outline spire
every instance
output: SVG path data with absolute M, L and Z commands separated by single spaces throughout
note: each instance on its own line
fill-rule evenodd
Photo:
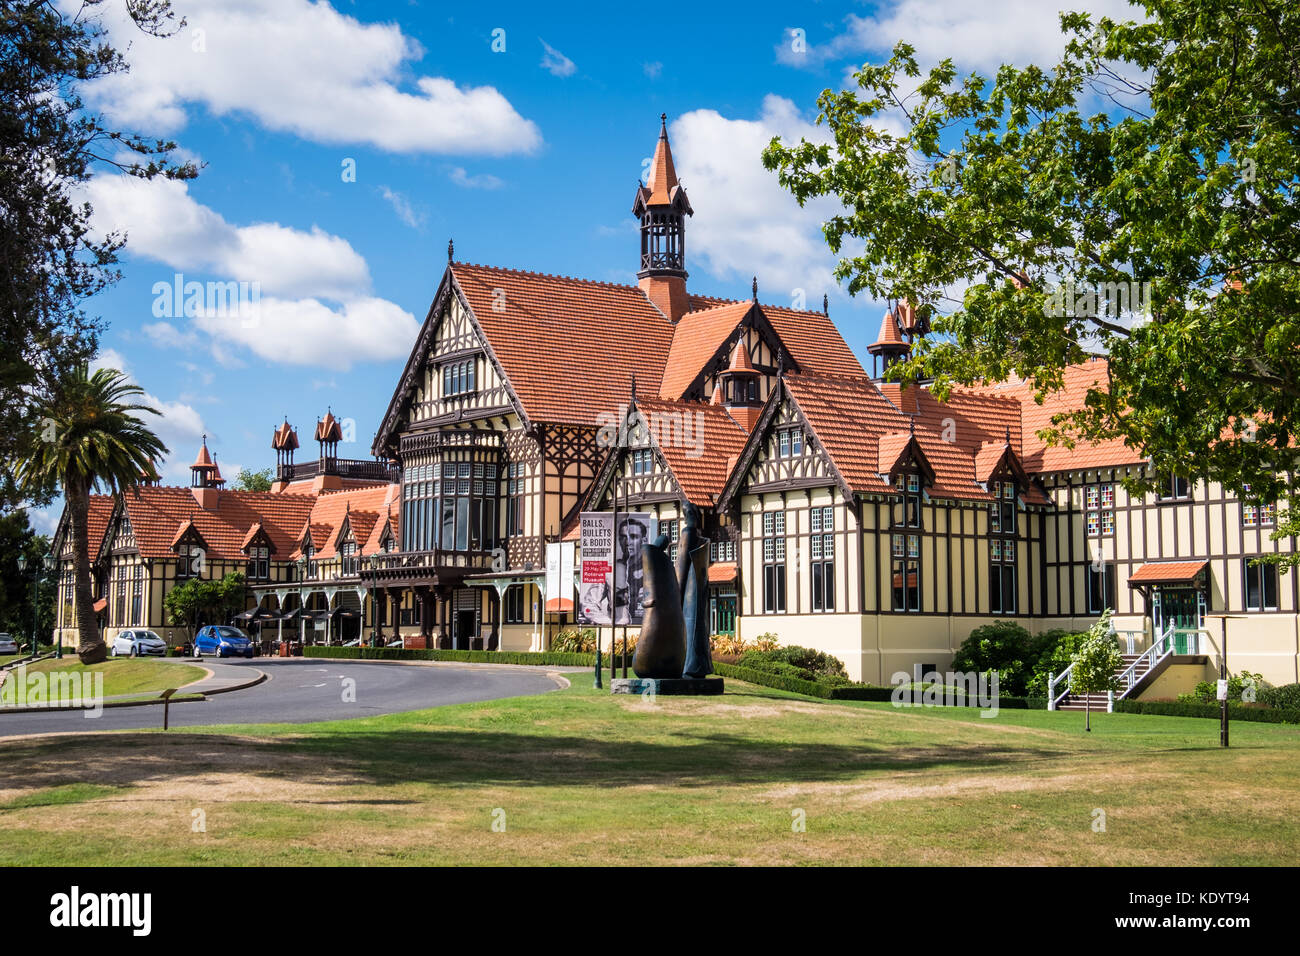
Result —
M 690 309 L 690 298 L 686 291 L 685 240 L 685 218 L 694 214 L 685 192 L 678 179 L 668 140 L 665 114 L 661 114 L 661 127 L 645 185 L 639 183 L 631 212 L 640 221 L 640 268 L 637 273 L 639 286 L 648 299 L 674 324 Z
M 651 162 L 647 185 L 650 194 L 647 200 L 647 205 L 669 204 L 674 199 L 674 192 L 680 188 L 670 148 L 666 126 L 666 113 L 661 113 L 661 128 L 654 155 Z

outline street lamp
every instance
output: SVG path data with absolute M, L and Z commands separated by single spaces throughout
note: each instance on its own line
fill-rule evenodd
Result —
M 45 554 L 41 566 L 33 566 L 33 590 L 32 613 L 31 649 L 33 655 L 37 652 L 38 640 L 37 633 L 39 625 L 39 583 L 42 578 L 42 565 L 47 575 L 54 567 L 53 555 Z M 25 554 L 20 554 L 16 560 L 21 574 L 25 570 L 28 562 Z M 61 646 L 58 646 L 58 656 L 61 657 Z

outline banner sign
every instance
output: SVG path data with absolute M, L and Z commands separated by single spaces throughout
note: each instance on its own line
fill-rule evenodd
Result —
M 580 517 L 581 580 L 577 623 L 593 625 L 641 625 L 644 613 L 644 596 L 641 547 L 657 535 L 657 518 L 651 513 L 619 512 L 617 535 L 614 529 L 614 515 L 609 512 L 583 512 Z

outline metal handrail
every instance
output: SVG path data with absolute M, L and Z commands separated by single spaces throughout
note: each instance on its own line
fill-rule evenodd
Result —
M 1058 704 L 1069 694 L 1069 686 L 1068 677 L 1076 665 L 1072 662 L 1060 675 L 1049 675 L 1048 692 L 1048 711 L 1055 711 Z M 1065 680 L 1065 690 L 1058 696 L 1054 696 L 1055 687 Z
M 1116 699 L 1122 699 L 1130 693 L 1141 679 L 1136 674 L 1137 669 L 1145 663 L 1147 668 L 1142 672 L 1142 677 L 1167 657 L 1173 653 L 1173 637 L 1177 629 L 1171 621 L 1163 634 L 1117 677 L 1121 689 L 1116 694 Z

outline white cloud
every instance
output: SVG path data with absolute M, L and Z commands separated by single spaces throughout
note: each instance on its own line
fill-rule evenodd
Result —
M 789 303 L 796 289 L 804 290 L 807 308 L 819 308 L 823 292 L 838 295 L 832 272 L 835 261 L 820 231 L 821 223 L 838 208 L 835 199 L 814 200 L 802 208 L 761 163 L 761 152 L 775 134 L 795 143 L 802 137 L 818 142 L 827 141 L 827 131 L 802 119 L 791 100 L 768 94 L 758 120 L 729 119 L 712 110 L 696 110 L 682 116 L 672 123 L 671 140 L 680 177 L 696 211 L 688 226 L 692 259 L 720 279 L 759 277 L 760 300 L 780 305 Z
M 648 62 L 643 64 L 643 71 L 646 76 L 651 79 L 658 79 L 662 73 L 663 66 L 662 62 L 654 61 L 656 62 Z
M 405 196 L 401 193 L 393 190 L 386 186 L 380 186 L 379 190 L 382 197 L 391 205 L 401 221 L 412 228 L 418 229 L 422 226 L 426 218 L 424 213 L 416 210 Z
M 808 44 L 805 51 L 799 51 L 788 28 L 775 49 L 778 62 L 795 67 L 819 68 L 822 64 L 872 54 L 879 58 L 887 56 L 897 42 L 904 39 L 915 47 L 918 62 L 929 65 L 950 56 L 959 69 L 976 69 L 990 74 L 1003 64 L 1052 66 L 1060 58 L 1065 42 L 1059 23 L 1060 11 L 1081 8 L 1081 3 L 1045 3 L 1040 0 L 1003 0 L 996 4 L 978 4 L 963 0 L 893 0 L 874 15 L 845 17 L 845 31 L 822 44 Z M 1143 12 L 1123 0 L 1089 0 L 1085 7 L 1096 19 L 1103 15 L 1117 19 L 1145 19 Z
M 122 175 L 95 176 L 84 188 L 94 210 L 93 227 L 101 234 L 116 230 L 127 233 L 127 251 L 162 262 L 175 269 L 210 272 L 239 281 L 259 283 L 261 293 L 273 295 L 315 295 L 337 298 L 370 291 L 370 275 L 365 261 L 346 240 L 314 227 L 306 231 L 268 222 L 235 227 L 214 210 L 193 200 L 186 182 L 159 179 L 145 180 Z
M 99 10 L 115 45 L 126 50 L 131 72 L 107 77 L 88 86 L 87 102 L 106 111 L 113 122 L 149 133 L 172 134 L 186 126 L 190 104 L 201 105 L 216 116 L 247 115 L 268 129 L 290 132 L 314 142 L 369 144 L 388 151 L 498 155 L 534 151 L 543 141 L 535 123 L 522 117 L 499 91 L 492 86 L 462 87 L 446 77 L 416 75 L 412 85 L 404 82 L 425 51 L 395 23 L 364 23 L 342 14 L 324 0 L 186 0 L 179 11 L 187 18 L 187 28 L 167 39 L 144 37 L 126 18 L 126 4 L 106 4 Z M 81 0 L 62 0 L 69 11 L 81 7 Z
M 142 419 L 170 450 L 170 454 L 158 465 L 160 476 L 167 482 L 182 482 L 188 479 L 188 465 L 206 430 L 201 414 L 191 405 L 182 401 L 165 401 L 147 391 L 137 397 L 141 403 L 155 409 L 159 416 L 141 415 Z M 113 348 L 102 349 L 91 364 L 92 369 L 113 368 L 123 373 L 131 383 L 142 386 L 124 356 Z
M 182 332 L 169 322 L 161 321 L 156 323 L 144 324 L 140 330 L 157 346 L 163 348 L 188 348 L 198 344 L 198 338 L 192 331 Z
M 491 189 L 500 188 L 503 184 L 502 180 L 490 174 L 480 174 L 474 175 L 468 174 L 463 167 L 452 167 L 449 171 L 449 177 L 453 183 L 464 188 Z
M 562 53 L 551 46 L 543 39 L 539 39 L 545 51 L 540 66 L 556 76 L 561 77 L 567 77 L 573 75 L 577 69 L 576 64 Z
M 406 357 L 418 331 L 418 324 L 413 315 L 387 300 L 371 297 L 351 299 L 336 309 L 314 298 L 288 300 L 263 297 L 253 315 L 224 315 L 202 312 L 194 318 L 195 325 L 216 340 L 245 348 L 262 358 L 277 364 L 293 363 L 323 369 L 346 371 L 357 361 L 384 361 Z

